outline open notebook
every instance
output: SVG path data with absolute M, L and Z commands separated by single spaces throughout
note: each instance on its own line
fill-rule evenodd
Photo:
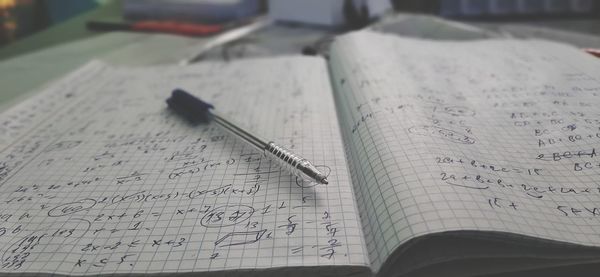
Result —
M 113 68 L 94 61 L 0 116 L 0 273 L 76 275 L 174 273 L 235 274 L 303 274 L 359 276 L 473 276 L 600 261 L 600 93 L 600 62 L 579 50 L 552 42 L 504 40 L 472 42 L 438 42 L 402 38 L 361 31 L 335 39 L 329 60 L 312 57 L 285 57 L 177 67 Z M 214 125 L 193 127 L 167 109 L 165 100 L 174 88 L 183 88 L 213 103 L 222 114 L 308 158 L 329 174 L 327 186 L 298 181 Z

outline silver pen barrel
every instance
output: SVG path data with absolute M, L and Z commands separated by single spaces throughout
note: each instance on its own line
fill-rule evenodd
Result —
M 277 162 L 279 166 L 290 172 L 294 175 L 304 180 L 309 180 L 328 185 L 327 176 L 322 173 L 313 165 L 307 160 L 272 142 L 269 142 L 264 150 L 265 156 L 270 157 L 273 161 Z
M 181 89 L 176 89 L 172 92 L 172 96 L 166 100 L 168 106 L 181 115 L 185 117 L 193 123 L 204 123 L 212 121 L 216 123 L 226 130 L 255 148 L 259 151 L 263 152 L 264 156 L 272 160 L 283 169 L 304 180 L 317 182 L 323 184 L 328 184 L 326 176 L 307 160 L 280 146 L 272 142 L 268 142 L 235 124 L 216 113 L 210 111 L 214 106 L 199 99 L 187 92 Z
M 279 167 L 304 180 L 311 181 L 323 184 L 328 184 L 327 176 L 322 173 L 306 159 L 290 151 L 283 147 L 278 145 L 273 142 L 267 142 L 261 138 L 239 127 L 223 117 L 213 112 L 213 121 L 226 130 L 245 141 L 259 151 L 263 152 L 263 155 L 275 162 Z

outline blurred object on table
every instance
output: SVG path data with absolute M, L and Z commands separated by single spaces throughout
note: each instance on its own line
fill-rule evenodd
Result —
M 163 20 L 185 22 L 218 23 L 223 23 L 235 21 L 258 15 L 264 8 L 261 0 L 123 0 L 123 14 L 126 19 L 134 21 L 145 20 Z
M 584 28 L 573 30 L 568 30 L 559 26 L 537 26 L 531 23 L 527 24 L 494 24 L 477 22 L 475 23 L 478 27 L 504 34 L 505 36 L 518 38 L 531 39 L 540 39 L 557 41 L 569 44 L 581 48 L 600 48 L 600 33 L 586 33 Z M 592 24 L 591 22 L 588 28 L 593 28 L 600 25 L 600 23 Z
M 209 36 L 219 33 L 224 30 L 226 26 L 219 24 L 211 24 L 191 23 L 171 21 L 155 21 L 151 20 L 134 22 L 129 22 L 105 20 L 103 21 L 97 20 L 93 20 L 86 23 L 88 29 L 94 31 L 130 31 L 156 33 L 162 33 L 189 36 L 196 36 L 200 37 Z
M 83 12 L 96 8 L 101 1 L 97 0 L 44 0 L 39 2 L 43 2 L 46 9 L 46 12 L 51 24 L 56 24 L 64 21 Z
M 600 58 L 600 49 L 588 48 L 583 50 L 590 54 L 596 57 Z
M 0 45 L 11 42 L 46 28 L 52 25 L 63 21 L 82 12 L 95 8 L 99 4 L 94 0 L 0 0 Z
M 508 19 L 530 19 L 533 17 L 543 18 L 552 17 L 578 17 L 599 15 L 598 11 L 600 7 L 600 1 L 588 0 L 393 0 L 395 8 L 401 11 L 420 12 L 438 14 L 447 17 L 463 18 Z
M 369 29 L 379 32 L 395 34 L 400 36 L 426 39 L 441 40 L 477 40 L 503 37 L 502 33 L 495 30 L 489 30 L 484 28 L 480 28 L 466 23 L 441 18 L 437 16 L 425 14 L 402 13 L 398 13 L 391 16 L 386 17 L 370 26 Z
M 45 11 L 45 6 L 43 1 L 23 0 L 0 0 L 0 44 L 5 44 L 44 28 L 49 25 L 49 20 Z
M 276 21 L 306 24 L 311 25 L 331 27 L 341 27 L 345 26 L 354 29 L 363 27 L 375 19 L 381 16 L 392 8 L 390 0 L 304 0 L 300 1 L 296 0 L 269 0 L 269 16 Z
M 15 36 L 17 23 L 14 14 L 11 13 L 12 9 L 16 6 L 15 0 L 1 0 L 0 3 L 0 44 L 4 44 L 14 39 Z

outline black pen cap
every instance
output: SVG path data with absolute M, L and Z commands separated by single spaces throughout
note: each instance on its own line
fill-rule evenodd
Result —
M 168 106 L 176 112 L 184 117 L 194 124 L 202 123 L 206 123 L 212 120 L 212 115 L 210 109 L 215 108 L 212 104 L 205 102 L 185 91 L 181 89 L 175 89 L 172 93 L 171 97 L 166 100 Z

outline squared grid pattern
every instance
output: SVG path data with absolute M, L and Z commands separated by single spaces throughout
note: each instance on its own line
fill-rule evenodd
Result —
M 600 159 L 597 155 L 570 156 L 559 161 L 547 161 L 536 158 L 541 154 L 551 158 L 553 153 L 591 153 L 598 150 L 600 87 L 598 62 L 576 49 L 555 43 L 534 41 L 436 42 L 362 32 L 340 38 L 332 47 L 330 66 L 343 131 L 369 254 L 373 268 L 377 271 L 393 251 L 409 239 L 428 234 L 449 231 L 493 231 L 514 233 L 538 238 L 600 247 L 597 201 L 600 196 L 598 182 Z M 575 163 L 587 165 L 588 169 L 575 172 Z M 546 140 L 541 147 L 539 140 Z
M 161 67 L 140 69 L 94 68 L 94 79 L 88 82 L 74 82 L 69 89 L 78 93 L 76 97 L 64 97 L 60 108 L 36 117 L 36 123 L 27 126 L 1 151 L 3 159 L 11 160 L 11 170 L 0 183 L 0 208 L 7 218 L 1 223 L 6 232 L 0 236 L 3 251 L 1 272 L 73 274 L 103 274 L 213 271 L 298 266 L 304 267 L 342 265 L 369 266 L 364 241 L 350 181 L 326 66 L 322 59 L 294 57 L 266 60 L 253 60 L 232 64 L 206 64 L 189 67 Z M 299 182 L 273 165 L 260 154 L 214 126 L 191 126 L 165 108 L 164 101 L 175 85 L 194 93 L 214 104 L 219 111 L 250 129 L 285 146 L 330 171 L 328 186 Z M 22 105 L 41 105 L 33 100 Z

